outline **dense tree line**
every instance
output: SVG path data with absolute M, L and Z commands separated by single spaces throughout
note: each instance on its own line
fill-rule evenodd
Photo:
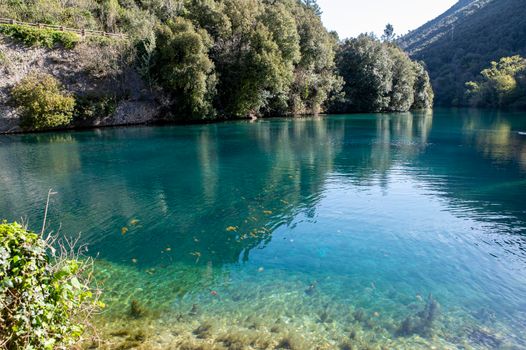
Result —
M 492 61 L 497 61 L 501 58 L 516 55 L 526 56 L 526 0 L 462 0 L 441 16 L 418 29 L 409 33 L 399 41 L 400 45 L 409 52 L 414 59 L 424 61 L 429 71 L 435 92 L 437 105 L 452 106 L 460 106 L 470 104 L 471 97 L 465 94 L 465 82 L 476 80 L 483 69 L 489 66 Z
M 244 1 L 231 0 L 187 1 L 177 18 L 171 18 L 158 26 L 156 41 L 159 45 L 154 49 L 152 72 L 155 78 L 174 99 L 172 111 L 175 115 L 198 117 L 220 115 L 232 116 L 285 114 L 290 113 L 316 113 L 323 110 L 331 92 L 338 88 L 340 81 L 335 71 L 334 58 L 337 39 L 326 31 L 313 7 L 293 0 L 271 1 L 248 0 Z
M 132 60 L 150 88 L 162 94 L 165 114 L 176 119 L 199 119 L 317 113 L 327 111 L 341 112 L 374 111 L 406 111 L 412 108 L 429 108 L 432 104 L 433 96 L 426 70 L 421 64 L 411 61 L 394 43 L 394 28 L 389 24 L 382 41 L 367 35 L 340 43 L 337 34 L 328 32 L 320 19 L 321 10 L 315 0 L 70 0 L 68 7 L 59 0 L 36 0 L 28 3 L 9 0 L 0 6 L 0 16 L 11 17 L 26 21 L 41 22 L 126 33 L 131 45 L 123 46 L 134 59 L 118 59 L 126 64 Z M 108 45 L 112 50 L 121 49 Z
M 396 112 L 407 111 L 411 109 L 423 109 L 432 107 L 433 101 L 433 92 L 427 72 L 422 64 L 411 60 L 408 55 L 390 41 L 393 35 L 392 28 L 388 25 L 383 42 L 370 35 L 364 34 L 352 39 L 345 40 L 339 48 L 336 60 L 339 74 L 343 77 L 345 83 L 343 87 L 343 96 L 331 108 L 337 112 L 376 112 L 391 111 Z
M 519 56 L 503 57 L 499 62 L 492 62 L 490 67 L 481 71 L 481 77 L 476 81 L 471 81 L 466 84 L 467 89 L 466 96 L 470 105 L 477 107 L 484 107 L 501 108 L 505 107 L 518 108 L 526 108 L 526 59 Z
M 161 87 L 172 103 L 168 111 L 176 117 L 208 118 L 218 116 L 266 115 L 296 113 L 317 113 L 325 110 L 330 97 L 342 84 L 335 70 L 334 58 L 338 41 L 336 36 L 325 29 L 319 16 L 321 11 L 315 0 L 78 0 L 71 0 L 72 6 L 65 7 L 59 0 L 40 0 L 25 3 L 9 0 L 8 5 L 0 5 L 0 16 L 11 17 L 23 20 L 37 21 L 127 33 L 135 48 L 139 69 L 148 82 Z

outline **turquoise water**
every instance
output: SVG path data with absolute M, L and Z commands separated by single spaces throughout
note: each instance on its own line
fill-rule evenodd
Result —
M 50 202 L 49 228 L 74 237 L 79 232 L 91 255 L 97 257 L 96 275 L 108 307 L 97 319 L 103 338 L 100 348 L 187 349 L 526 349 L 526 135 L 526 115 L 462 110 L 438 110 L 433 113 L 371 114 L 298 119 L 278 119 L 191 126 L 118 128 L 89 131 L 0 137 L 0 215 L 11 221 L 23 217 L 35 231 L 40 228 L 47 189 L 57 191 Z M 133 316 L 129 305 L 141 308 Z

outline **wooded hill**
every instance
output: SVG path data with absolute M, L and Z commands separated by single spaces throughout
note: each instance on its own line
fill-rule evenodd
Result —
M 483 69 L 491 65 L 491 61 L 498 61 L 503 57 L 517 55 L 526 56 L 526 0 L 461 0 L 442 15 L 411 32 L 399 39 L 399 45 L 409 53 L 412 58 L 424 61 L 429 71 L 436 96 L 436 105 L 463 105 L 467 104 L 465 83 L 471 81 L 478 80 Z

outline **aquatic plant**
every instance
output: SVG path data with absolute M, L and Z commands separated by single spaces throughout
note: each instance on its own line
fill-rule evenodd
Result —
M 145 311 L 138 301 L 136 300 L 132 300 L 130 303 L 130 315 L 135 318 L 139 318 L 145 315 Z
M 93 312 L 101 305 L 97 301 L 97 295 L 90 287 L 91 273 L 91 260 L 81 260 L 67 248 L 74 245 L 68 243 L 60 245 L 58 250 L 52 246 L 53 237 L 44 238 L 40 235 L 29 231 L 20 224 L 2 221 L 0 228 L 0 348 L 11 349 L 54 349 L 68 346 L 76 342 L 82 335 L 87 321 Z
M 420 335 L 424 337 L 429 337 L 432 331 L 433 323 L 439 315 L 439 305 L 437 301 L 430 294 L 424 309 L 414 315 L 408 316 L 402 323 L 397 331 L 398 335 L 405 336 L 409 336 L 415 334 Z

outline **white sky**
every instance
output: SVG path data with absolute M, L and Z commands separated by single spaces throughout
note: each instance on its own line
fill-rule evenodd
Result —
M 318 0 L 318 3 L 322 9 L 323 13 L 322 18 L 326 27 L 330 30 L 334 30 L 338 32 L 340 39 L 357 36 L 358 34 L 366 32 L 374 32 L 378 35 L 382 34 L 386 24 L 389 23 L 393 24 L 396 34 L 404 34 L 411 30 L 416 28 L 441 14 L 459 0 Z

